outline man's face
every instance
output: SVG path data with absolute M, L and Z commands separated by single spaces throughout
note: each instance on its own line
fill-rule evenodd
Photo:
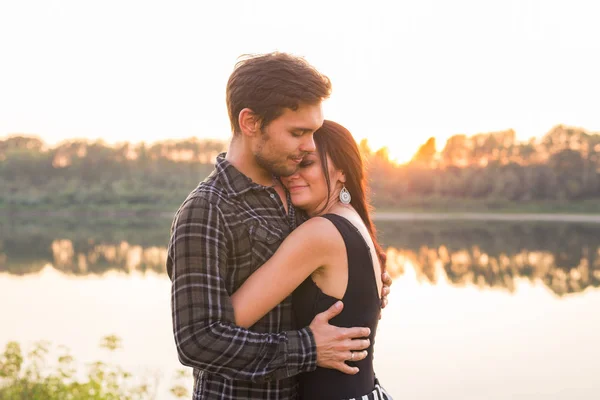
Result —
M 314 132 L 322 125 L 324 120 L 321 103 L 313 105 L 302 105 L 296 110 L 285 109 L 283 114 L 264 127 L 261 136 L 256 138 L 253 148 L 253 153 L 256 161 L 263 168 L 278 176 L 288 176 L 296 172 L 305 155 L 315 151 L 315 144 L 313 138 Z

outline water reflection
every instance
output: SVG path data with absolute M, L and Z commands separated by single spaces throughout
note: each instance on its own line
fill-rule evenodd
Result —
M 64 217 L 37 217 L 33 216 L 27 219 L 0 220 L 0 272 L 4 271 L 12 274 L 21 275 L 39 272 L 46 265 L 51 264 L 61 271 L 71 274 L 101 274 L 111 269 L 126 271 L 137 270 L 141 271 L 152 270 L 163 274 L 166 255 L 165 246 L 169 237 L 170 220 L 166 218 L 134 218 L 118 220 L 89 220 L 85 215 Z
M 599 390 L 600 350 L 594 345 L 600 325 L 600 290 L 592 290 L 599 282 L 600 226 L 569 224 L 491 224 L 447 222 L 377 223 L 383 243 L 388 249 L 388 269 L 397 280 L 379 327 L 375 353 L 376 369 L 381 380 L 394 397 L 417 399 L 447 398 L 474 399 L 595 399 Z M 142 376 L 149 371 L 159 371 L 164 382 L 169 382 L 170 372 L 180 368 L 173 342 L 170 303 L 170 283 L 163 270 L 170 220 L 146 224 L 124 221 L 118 226 L 83 223 L 61 225 L 51 220 L 0 226 L 0 294 L 10 301 L 10 307 L 2 308 L 0 321 L 11 321 L 0 328 L 0 349 L 7 341 L 16 339 L 23 343 L 45 339 L 57 344 L 66 344 L 83 365 L 102 358 L 89 342 L 112 332 L 123 338 L 124 348 L 111 362 Z M 158 398 L 169 398 L 166 388 L 157 394 Z
M 407 264 L 412 266 L 415 270 L 417 280 L 436 284 L 441 270 L 453 286 L 464 286 L 470 284 L 483 288 L 500 288 L 512 293 L 516 288 L 515 278 L 527 278 L 531 283 L 542 282 L 552 290 L 558 296 L 580 292 L 589 287 L 600 287 L 600 267 L 597 260 L 595 265 L 590 267 L 589 259 L 581 259 L 578 265 L 566 269 L 557 267 L 553 253 L 548 252 L 523 250 L 519 253 L 510 255 L 502 254 L 496 257 L 492 257 L 478 248 L 464 249 L 451 253 L 443 246 L 437 249 L 424 246 L 418 252 L 388 248 L 388 255 L 389 261 L 388 269 L 393 277 L 402 275 Z M 600 249 L 597 249 L 597 257 L 600 256 Z
M 139 271 L 143 272 L 150 270 L 157 272 L 164 272 L 167 251 L 166 247 L 151 246 L 145 248 L 139 245 L 132 245 L 124 241 L 114 245 L 89 243 L 89 247 L 76 249 L 71 240 L 65 239 L 53 240 L 51 247 L 54 267 L 64 272 L 79 274 L 85 274 L 89 272 L 103 272 L 110 269 L 118 269 L 126 272 Z
M 388 266 L 392 275 L 401 275 L 407 262 L 414 266 L 417 279 L 435 284 L 439 278 L 439 271 L 443 271 L 450 283 L 456 286 L 475 285 L 481 288 L 499 288 L 514 293 L 516 278 L 525 278 L 532 282 L 541 282 L 559 296 L 583 291 L 589 287 L 600 287 L 600 226 L 594 225 L 555 223 L 500 223 L 486 224 L 474 222 L 419 222 L 415 223 L 394 223 L 381 225 L 383 240 L 388 247 L 390 262 Z
M 394 278 L 405 273 L 406 268 L 414 268 L 417 281 L 437 284 L 441 274 L 454 286 L 474 285 L 481 288 L 499 288 L 511 293 L 515 291 L 517 278 L 525 278 L 533 283 L 542 283 L 558 296 L 581 292 L 588 288 L 600 286 L 600 225 L 548 223 L 510 223 L 444 222 L 421 221 L 417 223 L 404 221 L 392 222 L 387 221 L 378 224 L 382 241 L 388 252 L 388 269 Z M 148 226 L 129 224 L 119 227 L 109 225 L 100 228 L 80 226 L 58 228 L 49 222 L 47 229 L 42 226 L 35 230 L 16 228 L 9 237 L 0 229 L 0 270 L 19 275 L 39 272 L 44 265 L 50 264 L 64 273 L 77 275 L 102 274 L 109 270 L 165 273 L 166 245 L 168 238 L 168 219 Z

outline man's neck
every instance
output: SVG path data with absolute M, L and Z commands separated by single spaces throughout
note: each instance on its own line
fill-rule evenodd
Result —
M 225 158 L 229 162 L 239 171 L 251 179 L 255 183 L 265 186 L 273 186 L 273 177 L 271 173 L 258 165 L 255 160 L 254 156 L 249 149 L 245 147 L 242 140 L 233 138 L 231 141 Z

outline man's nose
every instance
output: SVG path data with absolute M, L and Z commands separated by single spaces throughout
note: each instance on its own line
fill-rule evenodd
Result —
M 316 151 L 316 146 L 314 140 L 313 134 L 309 135 L 306 135 L 306 139 L 303 142 L 300 148 L 300 150 L 307 153 L 311 153 Z

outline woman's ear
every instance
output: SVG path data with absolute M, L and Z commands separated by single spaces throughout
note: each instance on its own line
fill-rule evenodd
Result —
M 341 171 L 340 170 L 338 180 L 344 184 L 345 184 L 346 180 L 345 172 Z
M 253 136 L 260 131 L 260 120 L 256 114 L 249 108 L 245 108 L 240 111 L 238 118 L 238 121 L 242 134 L 249 136 Z

